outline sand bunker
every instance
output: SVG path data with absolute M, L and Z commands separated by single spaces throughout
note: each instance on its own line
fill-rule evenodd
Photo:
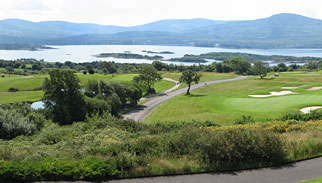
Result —
M 318 90 L 322 89 L 322 87 L 314 87 L 307 89 L 308 90 Z
M 314 110 L 321 109 L 322 107 L 322 106 L 310 106 L 312 107 L 307 107 L 300 109 L 301 112 L 307 114 Z
M 277 92 L 271 91 L 269 95 L 247 95 L 250 97 L 262 98 L 266 97 L 275 96 L 279 96 L 291 94 L 296 94 L 295 92 L 289 91 L 283 91 Z

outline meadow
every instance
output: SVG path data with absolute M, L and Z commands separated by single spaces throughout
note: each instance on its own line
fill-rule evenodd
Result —
M 15 75 L 11 75 L 10 77 L 0 78 L 0 104 L 27 101 L 38 101 L 42 99 L 43 93 L 41 89 L 43 82 L 48 75 L 42 74 L 38 74 L 36 75 L 25 76 Z M 81 87 L 85 86 L 88 81 L 92 79 L 101 80 L 108 82 L 112 81 L 123 82 L 128 82 L 130 81 L 139 74 L 105 74 L 107 75 L 101 74 L 92 74 L 94 75 L 77 73 L 78 78 L 80 79 L 80 83 Z M 163 80 L 156 83 L 155 86 L 156 92 L 159 93 L 164 91 L 176 85 L 175 83 L 170 81 Z M 11 92 L 7 91 L 11 88 L 15 88 L 19 90 L 16 92 Z M 144 90 L 143 95 L 146 95 L 146 92 Z
M 226 125 L 232 124 L 235 120 L 244 116 L 251 116 L 259 120 L 273 119 L 285 113 L 293 111 L 299 111 L 299 109 L 304 107 L 322 105 L 322 90 L 309 91 L 306 89 L 316 86 L 322 86 L 322 72 L 291 72 L 287 73 L 281 73 L 279 77 L 270 76 L 262 80 L 255 76 L 244 80 L 211 85 L 193 91 L 191 96 L 182 95 L 169 100 L 162 104 L 143 120 L 146 123 L 154 123 L 158 121 L 162 122 L 166 121 L 197 120 L 205 121 L 210 120 L 216 123 Z M 302 86 L 299 88 L 290 90 L 298 94 L 293 94 L 281 96 L 275 96 L 264 98 L 255 98 L 247 96 L 249 95 L 258 95 L 267 94 L 271 91 L 286 91 L 280 88 L 287 86 Z

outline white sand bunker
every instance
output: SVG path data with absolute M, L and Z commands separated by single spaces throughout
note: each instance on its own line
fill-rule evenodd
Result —
M 310 106 L 312 107 L 307 107 L 300 109 L 301 112 L 305 114 L 307 114 L 314 110 L 321 109 L 322 107 L 322 106 Z
M 275 96 L 279 96 L 291 94 L 296 94 L 295 92 L 289 91 L 283 91 L 277 92 L 273 91 L 268 95 L 247 95 L 250 97 L 262 98 L 266 97 Z
M 308 90 L 318 90 L 322 89 L 322 87 L 314 87 L 307 89 Z

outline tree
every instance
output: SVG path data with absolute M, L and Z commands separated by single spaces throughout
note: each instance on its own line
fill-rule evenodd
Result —
M 139 74 L 139 76 L 133 78 L 134 82 L 141 84 L 146 85 L 148 88 L 147 92 L 151 94 L 151 93 L 155 93 L 155 91 L 153 87 L 155 82 L 156 82 L 162 79 L 161 74 L 157 72 L 157 70 L 151 65 L 143 64 L 145 65 L 140 66 L 138 70 Z
M 54 69 L 49 72 L 50 78 L 51 79 L 45 78 L 43 85 L 44 94 L 43 98 L 45 105 L 45 107 L 52 110 L 53 120 L 58 123 L 62 125 L 66 124 L 70 124 L 74 121 L 81 121 L 85 119 L 86 112 L 85 107 L 85 102 L 83 96 L 80 91 L 80 87 L 79 83 L 80 81 L 73 71 L 67 70 Z
M 89 74 L 94 74 L 95 72 L 93 68 L 89 68 L 88 71 Z
M 268 71 L 268 63 L 267 63 L 260 61 L 255 61 L 253 64 L 253 73 L 256 75 L 260 75 L 260 77 L 262 80 L 264 76 L 265 77 L 267 75 Z
M 247 74 L 251 68 L 251 64 L 247 61 L 245 60 L 241 57 L 233 57 L 233 58 L 229 60 L 232 70 L 236 72 L 238 74 Z
M 14 73 L 14 70 L 12 66 L 6 66 L 6 68 L 5 68 L 7 71 L 9 75 L 10 78 L 10 75 L 13 71 Z
M 285 72 L 289 69 L 288 68 L 285 63 L 282 62 L 277 65 L 279 72 Z
M 104 69 L 107 71 L 103 72 L 107 74 L 107 72 L 111 74 L 115 73 L 117 72 L 117 68 L 116 68 L 115 64 L 111 63 L 113 62 L 107 62 L 105 61 L 100 63 L 100 67 L 104 70 Z
M 181 76 L 180 78 L 180 82 L 184 82 L 189 85 L 188 86 L 187 95 L 190 95 L 190 91 L 191 83 L 194 82 L 197 84 L 199 83 L 197 82 L 199 82 L 202 75 L 198 73 L 195 71 L 189 69 L 189 70 L 184 71 Z

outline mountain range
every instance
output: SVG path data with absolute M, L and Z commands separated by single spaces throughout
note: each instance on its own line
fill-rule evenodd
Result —
M 185 45 L 215 47 L 213 46 L 240 48 L 322 48 L 322 20 L 316 19 L 294 14 L 288 14 L 284 13 L 261 19 L 240 21 L 226 21 L 203 19 L 176 19 L 162 20 L 138 26 L 127 27 L 81 23 L 76 23 L 60 21 L 46 21 L 37 23 L 29 21 L 17 19 L 7 19 L 0 21 L 0 43 L 44 44 L 49 45 L 110 44 L 169 45 Z

